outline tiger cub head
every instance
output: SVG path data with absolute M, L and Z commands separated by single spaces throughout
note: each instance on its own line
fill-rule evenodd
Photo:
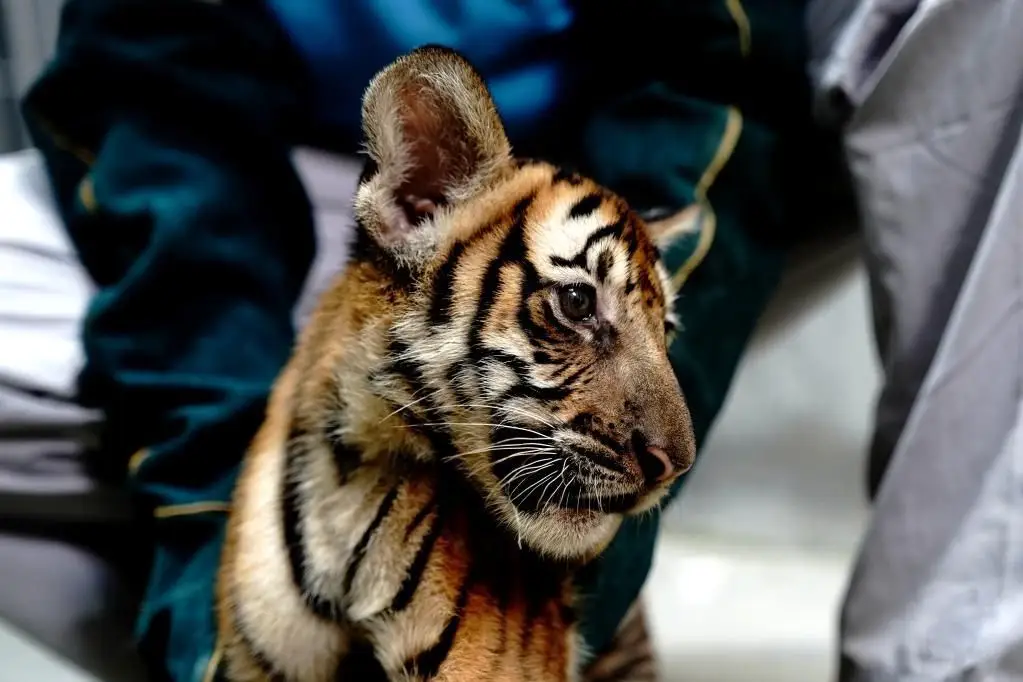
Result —
M 646 224 L 619 197 L 591 181 L 544 163 L 515 160 L 489 92 L 476 71 L 453 51 L 434 46 L 417 49 L 381 71 L 367 89 L 363 103 L 363 124 L 368 162 L 356 194 L 355 213 L 359 227 L 355 259 L 375 264 L 397 294 L 386 347 L 369 380 L 373 394 L 390 408 L 389 421 L 403 427 L 403 451 L 453 464 L 523 543 L 544 554 L 564 558 L 590 557 L 610 541 L 623 516 L 654 508 L 671 484 L 694 462 L 695 444 L 689 411 L 667 357 L 667 337 L 673 327 L 673 284 L 658 259 L 657 239 L 686 228 L 687 215 Z

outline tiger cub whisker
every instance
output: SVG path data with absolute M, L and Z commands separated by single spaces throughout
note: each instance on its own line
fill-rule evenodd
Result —
M 217 630 L 222 653 L 218 677 L 229 682 L 575 682 L 610 669 L 582 665 L 576 578 L 612 541 L 625 516 L 651 513 L 694 460 L 695 445 L 688 408 L 668 359 L 668 330 L 681 328 L 672 310 L 676 291 L 658 255 L 693 220 L 691 211 L 646 222 L 610 189 L 548 163 L 515 159 L 489 90 L 472 66 L 451 50 L 429 45 L 403 56 L 376 75 L 365 92 L 362 115 L 366 165 L 355 194 L 356 237 L 348 264 L 320 301 L 274 386 L 262 425 L 247 451 L 234 492 L 217 582 Z M 649 668 L 649 647 L 631 635 L 644 631 L 631 619 L 620 642 L 643 654 L 642 669 Z M 632 661 L 620 656 L 615 671 Z

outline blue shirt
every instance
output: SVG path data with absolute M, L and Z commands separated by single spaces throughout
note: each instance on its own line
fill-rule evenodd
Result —
M 374 74 L 397 56 L 423 44 L 438 43 L 459 51 L 481 71 L 489 86 L 512 139 L 528 133 L 565 95 L 567 41 L 558 39 L 571 27 L 575 13 L 568 0 L 266 0 L 267 4 L 307 64 L 314 80 L 317 122 L 355 134 L 360 124 L 360 103 L 363 90 Z

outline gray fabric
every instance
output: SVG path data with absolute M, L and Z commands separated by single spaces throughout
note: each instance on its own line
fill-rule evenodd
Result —
M 825 79 L 824 70 L 834 52 L 835 47 L 851 17 L 861 3 L 857 0 L 810 0 L 807 4 L 805 21 L 808 34 L 808 69 L 811 80 L 816 84 Z
M 18 103 L 20 98 L 43 67 L 55 44 L 62 0 L 0 0 L 0 153 L 20 150 L 29 147 L 29 141 L 20 115 Z
M 79 331 L 82 314 L 93 289 L 79 262 L 53 208 L 40 157 L 31 152 L 0 157 L 0 520 L 14 518 L 84 519 L 123 518 L 127 513 L 123 493 L 100 486 L 87 471 L 82 453 L 94 445 L 99 415 L 75 404 L 74 382 L 82 361 Z
M 879 399 L 869 478 L 875 495 L 873 517 L 850 583 L 841 622 L 842 682 L 1023 680 L 1023 421 L 1023 151 L 1023 0 L 954 0 L 918 2 L 876 0 L 860 3 L 822 72 L 823 91 L 838 91 L 856 108 L 845 133 L 848 157 L 860 201 L 872 288 L 878 346 L 886 379 Z
M 354 234 L 354 219 L 352 215 L 352 203 L 362 165 L 359 158 L 333 155 L 302 147 L 292 154 L 296 169 L 306 189 L 313 207 L 317 249 L 315 258 L 301 296 L 295 310 L 295 328 L 302 328 L 318 302 L 320 295 L 330 284 L 347 260 L 349 247 Z

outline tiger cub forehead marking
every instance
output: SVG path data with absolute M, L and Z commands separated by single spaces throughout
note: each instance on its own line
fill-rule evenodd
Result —
M 577 178 L 558 181 L 560 171 L 551 168 L 553 176 L 547 189 L 539 193 L 527 224 L 526 240 L 531 262 L 540 277 L 550 283 L 585 283 L 604 293 L 607 314 L 620 314 L 638 299 L 648 308 L 662 310 L 667 320 L 671 315 L 670 304 L 675 292 L 666 270 L 660 262 L 658 250 L 639 219 L 621 198 L 591 181 Z
M 448 248 L 437 269 L 452 268 L 455 261 L 459 270 L 471 264 L 474 258 L 463 258 L 465 249 L 478 246 L 491 259 L 508 229 L 514 229 L 515 214 L 522 211 L 522 259 L 527 260 L 539 278 L 546 284 L 585 283 L 604 291 L 613 312 L 637 294 L 647 307 L 660 308 L 666 317 L 671 317 L 670 302 L 674 294 L 670 278 L 660 262 L 657 248 L 623 200 L 594 182 L 563 171 L 544 162 L 521 162 L 492 192 L 462 210 L 437 218 L 447 224 Z

